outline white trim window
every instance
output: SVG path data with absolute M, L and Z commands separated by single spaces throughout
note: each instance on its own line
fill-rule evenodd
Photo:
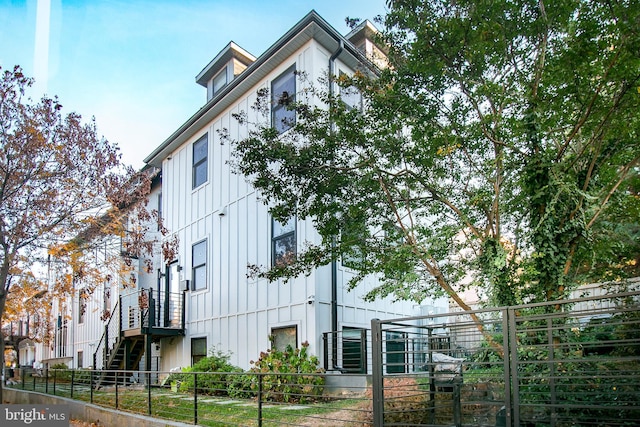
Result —
M 295 64 L 271 82 L 272 127 L 276 129 L 279 135 L 295 125 L 296 121 L 296 113 L 292 106 L 295 101 L 296 95 L 296 69 Z
M 202 359 L 207 357 L 207 337 L 197 337 L 191 339 L 191 364 L 192 366 Z
M 279 327 L 275 327 L 271 329 L 271 339 L 272 349 L 280 351 L 286 351 L 288 346 L 291 346 L 292 350 L 298 348 L 298 333 L 296 324 L 291 326 Z
M 193 144 L 193 184 L 192 188 L 194 189 L 207 182 L 208 178 L 208 134 L 205 134 Z
M 86 317 L 87 305 L 87 301 L 89 294 L 87 289 L 84 288 L 79 290 L 78 295 L 78 324 L 84 324 Z
M 196 243 L 192 247 L 192 289 L 196 291 L 208 288 L 207 287 L 207 239 Z
M 356 109 L 358 111 L 362 111 L 362 93 L 354 86 L 352 85 L 347 87 L 339 86 L 339 96 L 342 101 L 346 106 L 348 110 Z M 340 78 L 346 78 L 346 73 L 340 71 Z
M 212 80 L 212 92 L 213 96 L 214 96 L 219 93 L 220 90 L 226 86 L 228 82 L 227 75 L 227 69 L 226 67 L 216 75 Z
M 284 223 L 281 223 L 273 218 L 272 219 L 272 266 L 279 266 L 291 264 L 295 260 L 296 254 L 297 239 L 296 236 L 296 221 L 294 216 Z

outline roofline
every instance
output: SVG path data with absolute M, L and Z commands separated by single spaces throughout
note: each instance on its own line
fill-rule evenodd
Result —
M 234 58 L 235 58 L 248 65 L 256 60 L 255 56 L 250 53 L 232 41 L 231 41 L 206 65 L 196 77 L 196 82 L 202 86 L 206 87 L 209 79 L 213 76 L 214 72 L 218 72 L 220 70 L 211 68 L 222 60 L 224 59 L 224 63 Z
M 346 39 L 350 39 L 358 33 L 363 31 L 372 34 L 378 34 L 379 32 L 378 28 L 369 20 L 365 19 L 352 29 L 349 33 L 344 36 Z
M 162 162 L 173 150 L 185 142 L 201 129 L 201 127 L 193 127 L 217 106 L 219 106 L 226 96 L 250 77 L 297 36 L 303 35 L 304 30 L 313 25 L 317 26 L 335 41 L 336 50 L 342 41 L 344 45 L 343 52 L 348 51 L 358 63 L 366 65 L 372 72 L 377 72 L 377 67 L 348 40 L 337 31 L 314 10 L 312 10 L 271 46 L 240 74 L 228 84 L 216 95 L 212 98 L 176 130 L 150 154 L 144 159 L 144 163 L 161 166 Z M 227 105 L 222 104 L 225 109 Z

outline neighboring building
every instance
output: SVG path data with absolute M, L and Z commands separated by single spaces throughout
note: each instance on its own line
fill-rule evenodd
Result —
M 120 320 L 123 327 L 140 323 L 139 295 L 157 289 L 159 261 L 151 260 L 153 268 L 147 273 L 145 258 L 134 256 L 125 256 L 126 231 L 130 225 L 130 219 L 123 214 L 124 235 L 104 235 L 92 242 L 91 250 L 84 253 L 85 257 L 95 260 L 95 265 L 104 270 L 100 274 L 108 279 L 95 281 L 92 276 L 79 280 L 74 279 L 73 290 L 51 302 L 48 333 L 44 334 L 25 351 L 19 352 L 18 364 L 22 366 L 49 367 L 60 364 L 75 368 L 90 368 L 96 366 L 96 355 L 99 363 L 105 359 L 104 344 L 108 341 L 110 350 L 118 350 L 119 346 L 114 344 L 127 344 L 127 340 L 118 340 L 118 335 L 113 329 L 121 329 Z M 147 210 L 157 209 L 161 199 L 161 171 L 148 167 L 141 171 L 153 175 Z M 49 282 L 52 287 L 57 275 L 69 274 L 65 264 L 59 265 L 53 257 L 49 257 L 47 268 Z M 109 365 L 110 368 L 137 368 L 137 363 L 143 352 L 136 352 L 129 361 Z M 146 235 L 149 241 L 160 241 L 161 235 L 154 221 Z M 152 351 L 153 368 L 157 368 L 157 353 Z M 23 340 L 20 347 L 28 346 L 33 340 Z

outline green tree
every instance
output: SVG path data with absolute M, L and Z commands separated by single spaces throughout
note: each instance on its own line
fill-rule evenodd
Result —
M 347 255 L 361 270 L 352 285 L 368 273 L 378 273 L 383 282 L 368 297 L 387 295 L 419 301 L 430 295 L 449 295 L 464 309 L 469 309 L 458 293 L 466 285 L 478 286 L 497 305 L 560 299 L 580 281 L 623 277 L 638 255 L 638 164 L 640 157 L 640 6 L 637 1 L 446 1 L 389 0 L 389 13 L 379 21 L 383 27 L 380 39 L 388 48 L 389 68 L 374 71 L 369 63 L 352 76 L 329 76 L 330 84 L 359 90 L 367 107 L 362 111 L 348 107 L 325 83 L 306 82 L 303 96 L 296 96 L 297 121 L 291 130 L 279 135 L 266 119 L 248 125 L 248 137 L 234 142 L 235 167 L 260 190 L 276 218 L 312 218 L 324 242 L 306 248 L 294 264 L 269 268 L 256 266 L 255 273 L 270 278 L 291 277 Z M 255 109 L 268 112 L 268 94 L 260 93 Z M 239 115 L 243 123 L 249 115 Z

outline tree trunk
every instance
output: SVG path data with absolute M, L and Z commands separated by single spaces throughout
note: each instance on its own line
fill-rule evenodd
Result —
M 5 359 L 4 355 L 5 349 L 5 339 L 4 334 L 0 331 L 1 338 L 0 341 L 0 369 L 2 369 L 2 375 L 4 375 L 5 367 Z M 3 290 L 0 294 L 0 328 L 3 323 L 6 301 L 6 293 L 4 290 L 4 281 L 2 281 L 3 286 Z M 0 381 L 0 404 L 4 404 L 3 393 L 4 381 Z

